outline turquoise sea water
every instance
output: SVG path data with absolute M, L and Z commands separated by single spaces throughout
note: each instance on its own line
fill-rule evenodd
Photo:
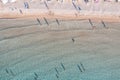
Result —
M 44 25 L 39 25 L 35 20 L 31 19 L 32 20 L 21 19 L 19 20 L 0 20 L 0 80 L 119 80 L 120 78 L 120 40 L 119 42 L 120 38 L 119 36 L 120 32 L 120 23 L 108 23 L 107 21 L 106 25 L 110 28 L 106 29 L 102 27 L 101 23 L 93 23 L 96 25 L 97 29 L 95 30 L 91 30 L 90 24 L 86 21 L 65 21 L 61 22 L 59 26 L 55 23 L 51 23 L 48 27 L 43 20 Z M 76 41 L 74 42 L 72 41 L 72 37 Z M 51 21 L 48 22 L 52 22 L 52 19 Z

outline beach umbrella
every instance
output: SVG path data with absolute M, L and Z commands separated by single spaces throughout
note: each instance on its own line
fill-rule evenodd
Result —
M 8 0 L 1 0 L 3 4 L 4 4 L 8 3 Z
M 11 2 L 16 2 L 18 0 L 8 0 Z
M 25 9 L 29 9 L 29 5 L 28 2 L 24 2 L 24 5 Z
M 88 0 L 84 0 L 85 3 L 88 3 L 90 1 Z
M 98 3 L 100 1 L 98 0 L 94 0 L 95 3 Z
M 15 2 L 17 0 L 1 0 L 1 1 L 3 4 Z
M 0 10 L 3 6 L 3 4 L 1 0 L 0 1 Z

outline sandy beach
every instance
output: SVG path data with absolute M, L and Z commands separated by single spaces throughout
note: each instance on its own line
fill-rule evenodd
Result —
M 68 4 L 68 2 L 60 3 L 52 1 L 51 2 L 47 2 L 46 1 L 47 7 L 45 6 L 45 2 L 43 1 L 41 1 L 41 2 L 37 0 L 33 1 L 27 0 L 20 0 L 20 1 L 18 0 L 17 2 L 4 4 L 1 3 L 0 12 L 0 18 L 23 18 L 28 17 L 26 18 L 30 17 L 28 18 L 32 17 L 33 18 L 40 17 L 55 18 L 59 18 L 70 19 L 68 18 L 74 19 L 78 19 L 85 18 L 83 19 L 93 18 L 104 19 L 111 20 L 115 21 L 115 20 L 119 22 L 120 16 L 120 11 L 119 6 L 120 8 L 120 3 L 111 2 L 110 4 L 110 2 L 106 2 L 103 4 L 98 4 L 100 3 L 93 4 L 89 3 L 87 4 L 78 2 L 74 3 L 75 5 L 74 7 L 73 4 L 69 2 Z M 24 2 L 25 2 L 27 1 L 29 5 L 29 9 L 26 9 L 24 6 Z M 81 10 L 78 9 L 79 6 Z

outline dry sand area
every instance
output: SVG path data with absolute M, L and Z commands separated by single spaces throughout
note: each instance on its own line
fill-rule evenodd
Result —
M 5 4 L 2 4 L 0 1 L 0 18 L 12 18 L 25 17 L 36 16 L 34 17 L 38 16 L 38 15 L 43 17 L 44 15 L 46 18 L 46 15 L 52 15 L 52 17 L 59 17 L 57 16 L 62 17 L 60 16 L 65 17 L 71 17 L 71 16 L 75 17 L 77 15 L 81 17 L 85 15 L 89 16 L 89 15 L 100 17 L 105 17 L 120 18 L 120 2 L 116 3 L 117 2 L 112 2 L 96 3 L 92 3 L 90 2 L 86 4 L 83 0 L 77 2 L 75 1 L 73 6 L 72 0 L 71 2 L 67 2 L 69 0 L 66 0 L 66 2 L 64 2 L 64 0 L 63 1 L 63 3 L 59 1 L 58 2 L 53 0 L 52 2 L 52 0 L 46 1 L 46 6 L 44 1 L 36 0 L 18 0 L 15 2 L 11 3 L 9 2 Z M 29 9 L 26 9 L 24 5 L 24 2 L 28 2 L 29 6 Z
M 120 23 L 118 18 L 116 21 L 112 20 L 113 21 L 104 20 L 105 24 L 107 28 L 103 27 L 103 26 L 99 20 L 92 19 L 93 25 L 95 25 L 97 29 L 92 30 L 91 26 L 88 20 L 86 19 L 65 19 L 59 18 L 59 25 L 58 22 L 57 24 L 55 19 L 47 18 L 48 25 L 44 20 L 42 17 L 39 18 L 41 23 L 40 25 L 37 21 L 36 18 L 30 18 L 8 19 L 0 19 L 0 80 L 119 80 L 120 78 Z

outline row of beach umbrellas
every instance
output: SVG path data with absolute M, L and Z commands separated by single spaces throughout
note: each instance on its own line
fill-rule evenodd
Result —
M 96 3 L 101 2 L 99 1 L 103 1 L 112 2 L 110 1 L 115 2 L 120 2 L 120 0 L 79 0 L 83 2 L 83 1 L 87 3 L 88 2 L 92 2 L 92 1 Z M 15 2 L 19 1 L 17 0 L 0 0 L 3 4 Z M 26 1 L 32 1 L 30 2 L 34 1 L 38 1 L 36 0 L 23 0 Z M 78 0 L 70 0 L 73 1 L 80 1 Z M 47 1 L 53 1 L 51 0 L 44 0 Z M 22 0 L 18 0 L 20 1 Z M 59 1 L 61 0 L 58 0 Z M 56 1 L 57 1 L 57 0 L 56 0 Z

